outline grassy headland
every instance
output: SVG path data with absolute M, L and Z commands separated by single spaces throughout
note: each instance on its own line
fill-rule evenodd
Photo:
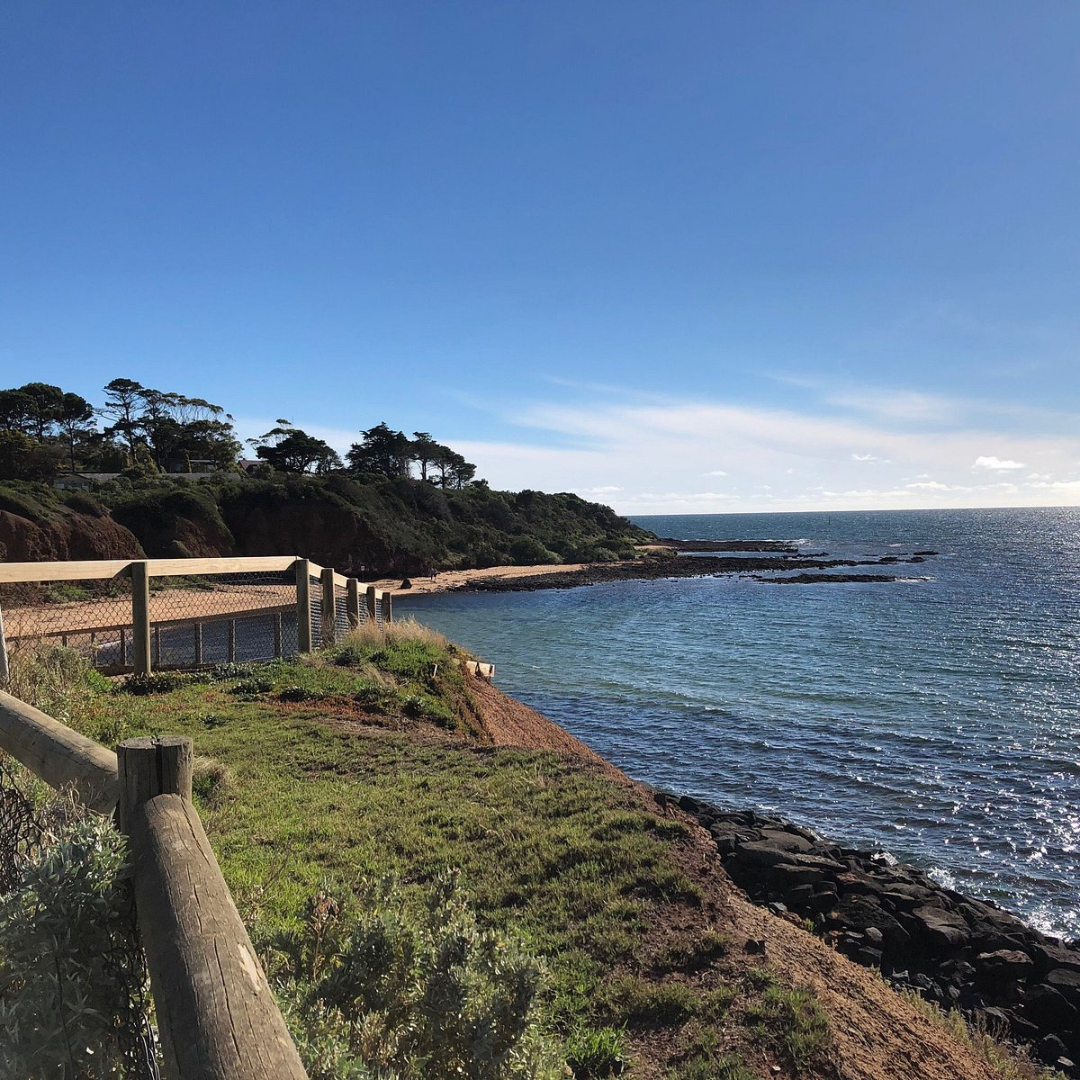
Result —
M 991 1078 L 1002 1074 L 866 971 L 852 965 L 798 927 L 750 906 L 725 877 L 706 834 L 549 723 L 461 670 L 462 652 L 437 635 L 404 624 L 385 635 L 367 630 L 328 653 L 287 661 L 112 684 L 61 658 L 12 688 L 107 744 L 138 734 L 189 733 L 199 756 L 195 796 L 229 885 L 269 966 L 283 977 L 281 943 L 322 935 L 328 915 L 374 893 L 379 879 L 394 877 L 396 902 L 419 912 L 450 867 L 459 870 L 474 918 L 496 941 L 539 958 L 546 970 L 536 1004 L 536 1030 L 581 1079 L 618 1074 L 647 1078 L 860 1077 Z M 310 1029 L 310 1017 L 291 1011 L 301 1046 L 344 1036 Z
M 300 554 L 349 574 L 420 574 L 435 566 L 441 569 L 609 561 L 634 556 L 634 546 L 652 536 L 604 506 L 568 493 L 500 492 L 479 481 L 457 490 L 414 479 L 277 473 L 267 480 L 229 475 L 193 481 L 163 476 L 119 478 L 96 488 L 94 493 L 62 492 L 43 484 L 10 482 L 0 485 L 0 538 L 9 561 L 38 558 L 161 557 Z

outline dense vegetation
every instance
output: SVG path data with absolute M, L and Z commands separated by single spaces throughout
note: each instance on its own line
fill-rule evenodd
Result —
M 343 462 L 328 445 L 284 421 L 254 442 L 259 462 L 245 473 L 228 414 L 204 400 L 148 389 L 130 380 L 114 380 L 106 388 L 106 404 L 98 409 L 57 387 L 36 383 L 0 392 L 0 508 L 45 527 L 67 512 L 110 518 L 131 532 L 146 555 L 156 557 L 298 554 L 344 571 L 362 574 L 420 574 L 432 569 L 470 568 L 494 565 L 606 561 L 634 555 L 632 545 L 650 536 L 606 508 L 568 493 L 497 492 L 475 477 L 476 467 L 424 431 L 410 438 L 382 423 L 363 431 Z M 61 463 L 109 475 L 89 491 L 59 491 L 51 484 Z M 96 416 L 113 421 L 98 430 Z

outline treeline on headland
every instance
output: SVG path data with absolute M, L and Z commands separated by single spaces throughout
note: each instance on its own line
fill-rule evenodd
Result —
M 50 384 L 34 383 L 0 392 L 0 558 L 8 560 L 297 554 L 357 575 L 418 574 L 433 569 L 612 560 L 633 555 L 633 545 L 651 536 L 608 508 L 568 493 L 499 492 L 475 477 L 476 467 L 423 431 L 410 438 L 382 423 L 364 431 L 343 460 L 324 442 L 283 421 L 255 443 L 256 461 L 243 463 L 229 414 L 205 401 L 144 388 L 130 380 L 112 380 L 100 410 Z M 79 490 L 55 486 L 79 480 Z M 95 417 L 111 421 L 99 429 Z

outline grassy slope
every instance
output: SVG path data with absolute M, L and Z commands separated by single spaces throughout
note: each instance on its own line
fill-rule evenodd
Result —
M 347 893 L 358 879 L 397 874 L 419 899 L 429 881 L 446 865 L 460 866 L 482 923 L 519 932 L 550 967 L 548 1010 L 553 1028 L 579 1060 L 594 1052 L 595 1072 L 579 1067 L 578 1076 L 603 1075 L 620 1045 L 630 1060 L 629 1076 L 737 1080 L 766 1076 L 867 1077 L 917 1075 L 938 1080 L 996 1075 L 875 980 L 799 930 L 750 907 L 733 893 L 694 827 L 657 812 L 642 792 L 581 758 L 486 744 L 482 719 L 453 647 L 427 635 L 388 643 L 371 636 L 355 640 L 342 654 L 221 672 L 210 681 L 151 681 L 140 695 L 99 687 L 76 702 L 70 719 L 107 744 L 135 734 L 192 734 L 197 753 L 211 759 L 200 770 L 196 796 L 225 875 L 257 940 L 303 917 L 307 900 L 320 888 Z

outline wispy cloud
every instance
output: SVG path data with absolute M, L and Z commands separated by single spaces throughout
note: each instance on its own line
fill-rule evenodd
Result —
M 981 456 L 977 457 L 972 467 L 974 469 L 979 469 L 995 471 L 1006 471 L 1023 469 L 1028 467 L 1024 463 L 1007 459 L 1002 459 L 992 456 Z
M 1080 438 L 1005 435 L 992 429 L 913 426 L 909 431 L 891 419 L 869 416 L 839 418 L 796 409 L 767 409 L 719 401 L 647 402 L 593 400 L 580 404 L 536 403 L 508 417 L 522 430 L 523 443 L 492 446 L 476 440 L 460 448 L 496 486 L 532 486 L 596 496 L 602 487 L 618 487 L 611 504 L 627 513 L 756 509 L 765 501 L 774 509 L 837 508 L 887 508 L 891 506 L 1051 505 L 1080 498 L 1076 486 L 1014 476 L 1021 469 L 1043 475 L 1075 475 L 1074 463 L 1080 456 Z M 695 479 L 704 476 L 723 482 L 701 492 Z M 704 469 L 700 463 L 723 460 L 725 469 Z M 876 483 L 865 483 L 871 465 Z M 563 448 L 538 444 L 562 442 Z M 926 417 L 927 408 L 912 410 Z

